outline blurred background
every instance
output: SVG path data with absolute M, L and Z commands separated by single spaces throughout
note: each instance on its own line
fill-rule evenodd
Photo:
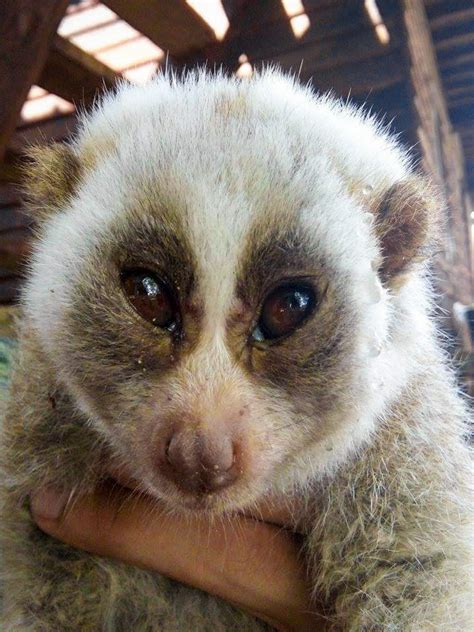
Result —
M 12 320 L 25 262 L 29 253 L 34 219 L 23 214 L 19 185 L 27 146 L 66 140 L 75 130 L 77 108 L 87 107 L 103 89 L 111 87 L 120 76 L 131 82 L 145 82 L 167 65 L 178 70 L 202 64 L 220 66 L 244 79 L 263 63 L 271 61 L 298 74 L 303 82 L 365 106 L 382 117 L 414 152 L 422 167 L 437 184 L 447 206 L 446 234 L 435 264 L 440 319 L 466 390 L 474 395 L 473 222 L 474 154 L 474 2 L 470 0 L 106 0 L 0 0 L 0 336 L 6 342 L 12 334 Z

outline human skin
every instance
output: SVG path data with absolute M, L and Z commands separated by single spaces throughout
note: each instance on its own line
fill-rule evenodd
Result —
M 311 611 L 308 586 L 299 550 L 298 537 L 284 526 L 290 523 L 290 516 L 276 504 L 267 502 L 259 508 L 258 516 L 236 515 L 228 519 L 211 521 L 207 516 L 171 514 L 159 505 L 156 500 L 117 485 L 98 488 L 95 493 L 69 502 L 65 495 L 58 495 L 52 490 L 41 490 L 31 498 L 31 510 L 36 523 L 44 532 L 73 546 L 95 554 L 113 558 L 154 571 L 222 598 L 262 619 L 280 631 L 291 631 L 324 630 L 324 621 Z

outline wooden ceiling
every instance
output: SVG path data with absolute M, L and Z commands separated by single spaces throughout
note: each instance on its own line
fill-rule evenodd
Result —
M 400 0 L 378 0 L 378 5 L 391 39 L 385 44 L 379 40 L 362 0 L 304 0 L 303 5 L 310 24 L 308 31 L 299 39 L 295 37 L 282 4 L 279 0 L 260 0 L 245 3 L 230 24 L 229 30 L 224 40 L 206 48 L 197 58 L 208 63 L 222 64 L 234 71 L 238 68 L 240 55 L 244 53 L 255 67 L 274 62 L 284 69 L 298 74 L 302 82 L 310 82 L 320 92 L 330 91 L 336 95 L 367 106 L 388 121 L 393 121 L 395 129 L 409 145 L 416 142 L 410 98 L 408 61 L 403 31 L 403 9 Z
M 209 65 L 222 65 L 232 71 L 238 69 L 240 56 L 245 53 L 253 67 L 269 61 L 298 73 L 303 81 L 310 80 L 316 88 L 364 103 L 391 121 L 407 142 L 416 143 L 410 99 L 409 77 L 403 25 L 401 0 L 377 0 L 390 40 L 385 45 L 378 40 L 362 0 L 301 0 L 311 28 L 300 38 L 296 38 L 290 26 L 290 21 L 280 0 L 224 0 L 223 4 L 231 24 L 223 41 L 219 41 L 209 24 L 183 0 L 103 0 L 107 7 L 167 53 L 169 62 L 177 68 L 205 62 Z M 14 157 L 23 145 L 23 137 L 38 135 L 27 130 L 29 125 L 18 121 L 18 113 L 32 82 L 72 103 L 88 105 L 99 91 L 113 84 L 119 75 L 112 68 L 55 32 L 69 0 L 44 0 L 39 4 L 31 0 L 6 1 L 0 5 L 0 40 L 11 41 L 12 51 L 18 40 L 23 41 L 21 68 L 16 67 L 8 61 L 8 45 L 5 65 L 0 61 L 0 74 L 4 73 L 13 89 L 7 102 L 0 99 L 0 151 Z M 471 0 L 425 0 L 452 120 L 462 137 L 470 183 L 474 189 L 474 127 L 472 123 L 474 103 L 474 7 Z M 25 5 L 24 17 L 18 20 L 17 4 Z M 28 25 L 28 9 L 32 4 L 35 8 Z M 14 14 L 8 15 L 8 4 L 14 7 Z
M 465 155 L 467 176 L 470 189 L 474 191 L 474 4 L 472 0 L 425 0 L 426 7 L 449 111 L 451 122 L 460 135 Z
M 385 118 L 409 145 L 416 145 L 416 119 L 414 115 L 407 48 L 404 33 L 402 0 L 376 0 L 390 40 L 384 44 L 378 37 L 362 0 L 301 0 L 310 27 L 301 37 L 296 36 L 281 0 L 222 0 L 230 25 L 221 41 L 209 24 L 184 0 L 102 0 L 105 6 L 116 14 L 114 20 L 123 20 L 167 54 L 167 63 L 178 69 L 206 62 L 210 67 L 223 65 L 230 73 L 238 70 L 244 54 L 253 68 L 271 62 L 299 74 L 302 81 L 311 81 L 316 88 L 362 103 Z M 0 154 L 4 159 L 0 166 L 0 302 L 12 300 L 18 284 L 19 266 L 28 253 L 29 222 L 21 212 L 18 193 L 15 189 L 16 162 L 28 144 L 68 138 L 76 124 L 75 114 L 56 112 L 40 123 L 23 121 L 19 115 L 31 85 L 35 84 L 73 104 L 90 104 L 98 92 L 116 81 L 121 73 L 56 31 L 68 4 L 68 0 L 0 0 L 0 87 L 7 86 L 8 99 L 0 96 Z M 474 133 L 472 120 L 474 103 L 474 8 L 471 0 L 425 0 L 452 121 L 462 136 L 470 185 L 474 190 Z M 79 12 L 97 0 L 86 0 L 71 10 Z

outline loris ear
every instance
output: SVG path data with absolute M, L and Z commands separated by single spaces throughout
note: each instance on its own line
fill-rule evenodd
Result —
M 380 241 L 383 259 L 380 269 L 381 278 L 387 282 L 391 280 L 399 279 L 415 264 L 425 259 L 431 255 L 438 240 L 441 216 L 440 205 L 436 195 L 429 184 L 421 178 L 414 178 L 395 184 L 385 193 L 378 204 L 375 212 L 376 224 L 376 231 Z
M 26 195 L 27 205 L 34 220 L 40 222 L 62 208 L 72 196 L 78 183 L 81 170 L 79 160 L 72 148 L 65 144 L 55 143 L 49 146 L 33 147 L 28 152 L 26 165 L 24 171 L 23 189 Z

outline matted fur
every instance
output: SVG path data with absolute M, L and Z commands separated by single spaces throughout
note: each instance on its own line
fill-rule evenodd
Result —
M 426 261 L 437 232 L 439 205 L 411 167 L 407 154 L 377 122 L 350 106 L 311 93 L 273 70 L 244 81 L 198 72 L 180 80 L 164 75 L 145 87 L 122 86 L 85 118 L 74 144 L 37 156 L 29 195 L 40 204 L 42 223 L 23 294 L 20 344 L 2 431 L 1 547 L 4 594 L 2 629 L 18 632 L 97 631 L 260 630 L 267 626 L 217 599 L 148 572 L 78 552 L 45 536 L 33 525 L 28 510 L 28 495 L 42 484 L 69 491 L 72 498 L 92 490 L 112 463 L 125 463 L 146 490 L 174 511 L 207 511 L 218 519 L 232 511 L 250 509 L 266 494 L 298 499 L 293 522 L 305 535 L 304 554 L 314 590 L 314 608 L 322 609 L 331 630 L 423 632 L 472 630 L 472 465 L 465 438 L 467 414 L 438 341 L 431 315 L 431 292 Z M 197 501 L 156 469 L 156 445 L 177 425 L 192 441 L 195 433 L 231 433 L 241 450 L 241 470 L 235 484 Z M 174 336 L 143 321 L 126 300 L 120 285 L 120 270 L 137 265 L 155 270 L 175 288 L 183 319 L 183 336 Z M 313 285 L 319 308 L 293 335 L 271 344 L 250 339 L 263 299 L 277 284 L 297 278 Z

